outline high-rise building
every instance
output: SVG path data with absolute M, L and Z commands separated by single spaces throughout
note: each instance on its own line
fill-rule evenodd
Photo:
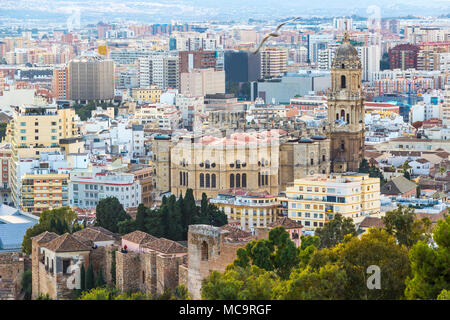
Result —
M 52 86 L 52 91 L 56 99 L 64 100 L 68 99 L 69 95 L 69 82 L 68 69 L 67 67 L 63 67 L 61 68 L 57 68 L 53 70 Z
M 261 50 L 261 78 L 268 78 L 277 77 L 287 72 L 287 57 L 288 53 L 286 48 L 278 47 L 267 47 Z
M 225 72 L 226 82 L 230 82 L 230 81 L 239 83 L 242 82 L 249 82 L 259 80 L 261 77 L 261 55 L 259 52 L 255 54 L 248 51 L 226 51 L 224 57 L 224 66 Z
M 353 29 L 353 22 L 352 18 L 340 17 L 342 18 L 334 18 L 333 21 L 333 27 L 339 31 L 349 31 Z
M 417 56 L 419 51 L 419 47 L 414 45 L 408 44 L 400 44 L 389 50 L 389 61 L 390 69 L 399 69 L 404 70 L 412 68 L 417 69 Z
M 369 46 L 364 46 L 356 47 L 362 66 L 362 81 L 372 81 L 372 74 L 375 72 L 379 72 L 380 70 L 381 51 L 379 46 L 373 45 Z
M 189 72 L 181 73 L 180 80 L 180 90 L 181 94 L 196 96 L 205 96 L 206 94 L 210 94 L 225 93 L 225 71 L 216 71 L 212 68 L 210 69 L 194 69 Z
M 99 55 L 95 54 L 90 54 L 77 57 L 69 62 L 68 68 L 69 84 L 69 99 L 78 101 L 97 100 L 112 100 L 114 97 L 114 63 L 111 59 L 106 59 Z
M 217 55 L 216 51 L 205 51 L 199 50 L 201 51 L 179 51 L 179 70 L 180 74 L 189 72 L 193 69 L 207 69 L 212 68 L 216 69 L 216 65 Z
M 364 97 L 361 84 L 362 71 L 361 60 L 359 59 L 357 50 L 350 44 L 348 34 L 345 34 L 342 44 L 336 51 L 331 70 L 331 88 L 328 98 L 328 120 L 331 125 L 331 141 L 330 145 L 332 168 L 331 172 L 343 172 L 350 171 L 357 172 L 363 156 L 364 144 Z
M 33 160 L 39 160 L 42 153 L 53 153 L 63 151 L 60 142 L 64 139 L 70 138 L 78 136 L 78 130 L 75 125 L 79 119 L 74 110 L 69 108 L 59 108 L 55 105 L 35 106 L 24 105 L 15 109 L 13 119 L 8 126 L 11 131 L 10 142 L 11 140 L 11 158 L 9 170 L 10 175 L 9 180 L 12 200 L 17 207 L 20 206 L 23 176 L 30 171 Z
M 164 90 L 171 88 L 179 88 L 179 57 L 166 54 L 159 54 L 139 59 L 139 65 L 140 87 L 144 88 L 154 84 Z

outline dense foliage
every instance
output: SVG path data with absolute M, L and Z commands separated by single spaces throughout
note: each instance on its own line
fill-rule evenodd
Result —
M 148 233 L 156 237 L 162 237 L 176 241 L 182 241 L 187 239 L 188 226 L 192 224 L 206 224 L 216 226 L 222 226 L 228 223 L 226 214 L 214 205 L 209 203 L 205 194 L 202 195 L 201 205 L 197 206 L 194 199 L 192 189 L 188 189 L 184 197 L 181 194 L 178 199 L 173 195 L 167 198 L 163 197 L 161 207 L 154 210 L 150 209 L 140 204 L 137 211 L 136 220 L 130 218 L 121 220 L 117 225 L 118 231 L 122 234 L 126 234 L 138 230 Z
M 214 271 L 202 281 L 202 299 L 259 299 L 263 300 L 274 299 L 343 299 L 347 300 L 384 299 L 450 299 L 450 217 L 440 220 L 430 236 L 431 225 L 429 220 L 416 220 L 412 208 L 401 207 L 388 213 L 384 219 L 385 228 L 371 228 L 364 234 L 357 236 L 351 223 L 344 227 L 344 220 L 338 217 L 338 223 L 327 222 L 315 236 L 302 236 L 302 245 L 296 249 L 284 228 L 272 229 L 268 239 L 253 241 L 237 251 L 237 258 L 223 273 Z M 380 289 L 369 289 L 367 284 L 371 275 L 368 271 L 369 266 L 378 266 L 380 271 Z
M 27 254 L 31 254 L 31 238 L 40 234 L 46 231 L 53 232 L 59 235 L 66 233 L 72 233 L 82 229 L 82 227 L 78 224 L 76 219 L 77 217 L 76 213 L 69 207 L 62 207 L 57 209 L 47 210 L 42 212 L 39 219 L 39 223 L 28 229 L 25 234 L 22 244 L 22 251 Z

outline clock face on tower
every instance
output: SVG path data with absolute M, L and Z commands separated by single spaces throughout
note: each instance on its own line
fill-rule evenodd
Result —
M 331 172 L 347 172 L 358 171 L 360 161 L 362 160 L 364 145 L 364 97 L 361 84 L 362 74 L 361 62 L 359 58 L 357 50 L 350 44 L 348 34 L 346 34 L 341 45 L 336 51 L 331 70 L 331 88 L 328 98 L 328 118 L 331 129 Z

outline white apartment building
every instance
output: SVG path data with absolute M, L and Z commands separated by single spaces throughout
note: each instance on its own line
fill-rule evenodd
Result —
M 141 88 L 146 88 L 153 84 L 155 84 L 164 90 L 171 88 L 179 88 L 179 55 L 173 56 L 166 53 L 165 54 L 151 55 L 151 56 L 139 58 L 139 84 Z
M 133 174 L 117 172 L 118 173 L 104 170 L 100 167 L 93 167 L 86 169 L 75 169 L 70 173 L 69 184 L 69 205 L 87 209 L 96 208 L 99 201 L 108 197 L 116 197 L 125 209 L 131 207 L 136 207 L 140 204 L 141 198 L 141 186 L 139 182 Z
M 323 174 L 310 176 L 300 179 L 295 180 L 293 186 L 287 187 L 285 198 L 279 198 L 287 210 L 288 217 L 293 220 L 301 222 L 306 230 L 314 230 L 319 227 L 322 227 L 326 221 L 333 218 L 335 213 L 339 213 L 346 217 L 358 220 L 362 217 L 380 212 L 380 183 L 379 178 L 370 178 L 369 174 L 348 172 L 343 174 Z

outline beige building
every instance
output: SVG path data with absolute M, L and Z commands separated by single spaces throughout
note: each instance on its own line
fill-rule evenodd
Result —
M 379 178 L 370 178 L 369 174 L 361 173 L 349 173 L 340 174 L 318 175 L 310 176 L 300 179 L 295 179 L 293 186 L 286 188 L 286 198 L 279 198 L 279 202 L 283 202 L 290 219 L 301 222 L 306 230 L 314 230 L 319 227 L 322 227 L 326 221 L 332 219 L 336 213 L 342 214 L 343 216 L 357 220 L 364 216 L 380 213 L 380 183 Z
M 206 94 L 210 94 L 225 93 L 225 71 L 216 71 L 212 68 L 207 69 L 194 69 L 187 73 L 181 73 L 180 78 L 180 88 L 181 94 L 185 95 L 198 96 L 205 96 Z
M 167 137 L 155 138 L 152 148 L 155 180 L 154 185 L 155 192 L 159 193 L 169 191 L 177 195 L 184 194 L 188 188 L 194 189 L 194 198 L 200 199 L 203 192 L 210 198 L 217 197 L 218 193 L 224 190 L 232 188 L 240 188 L 253 192 L 267 192 L 271 194 L 277 194 L 296 178 L 300 178 L 306 175 L 329 172 L 329 139 L 319 136 L 311 138 L 293 138 L 289 136 L 282 130 L 264 130 L 266 131 L 240 132 L 233 133 L 226 137 L 222 137 L 220 131 L 218 135 L 190 136 L 183 136 L 177 140 Z
M 147 88 L 133 88 L 132 91 L 132 98 L 135 100 L 148 102 L 155 103 L 159 103 L 160 101 L 160 97 L 162 93 L 162 91 L 158 86 L 154 85 L 151 86 Z
M 69 99 L 78 101 L 97 100 L 112 100 L 114 97 L 114 62 L 109 59 L 105 59 L 99 55 L 84 55 L 71 60 L 68 65 L 69 89 Z
M 21 182 L 24 168 L 21 164 L 23 159 L 39 159 L 42 153 L 54 152 L 61 151 L 61 140 L 70 152 L 69 147 L 73 141 L 64 139 L 72 138 L 78 135 L 78 129 L 76 125 L 78 118 L 73 109 L 58 109 L 56 105 L 36 106 L 28 106 L 24 105 L 15 109 L 13 119 L 10 123 L 8 128 L 11 132 L 10 139 L 12 152 L 9 171 L 10 175 L 9 179 L 11 188 L 12 201 L 18 206 L 20 202 Z
M 239 189 L 230 189 L 219 194 L 217 198 L 210 199 L 209 201 L 220 209 L 224 211 L 228 218 L 228 223 L 236 223 L 242 229 L 248 231 L 253 231 L 257 228 L 266 227 L 277 219 L 277 213 L 279 204 L 277 200 L 277 196 L 269 194 L 266 192 L 258 193 L 246 191 Z
M 287 60 L 288 52 L 286 48 L 278 47 L 265 47 L 261 52 L 261 78 L 268 78 L 277 77 L 287 72 Z

